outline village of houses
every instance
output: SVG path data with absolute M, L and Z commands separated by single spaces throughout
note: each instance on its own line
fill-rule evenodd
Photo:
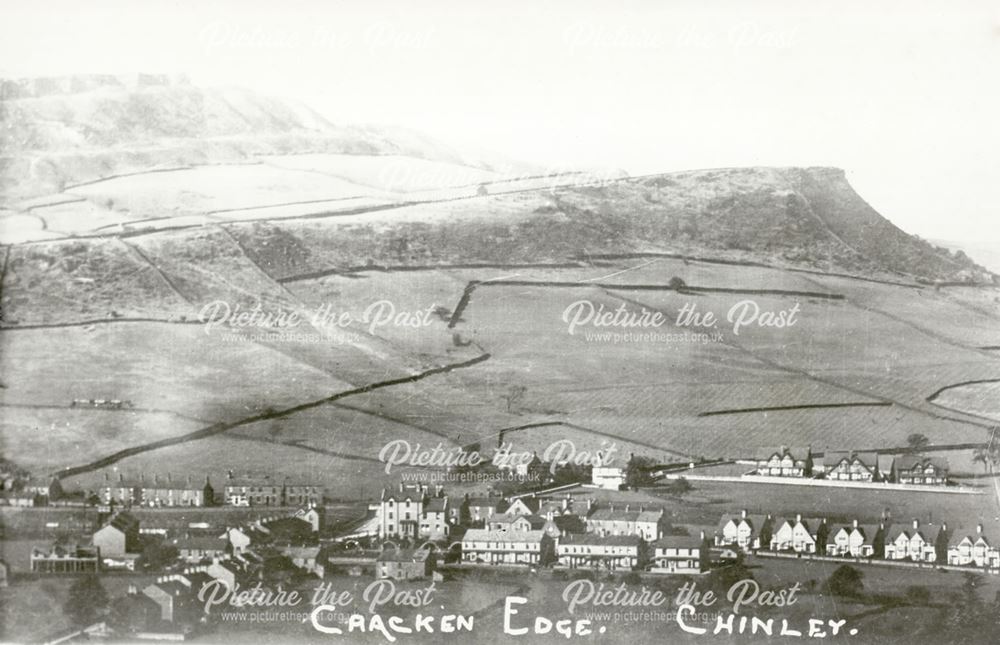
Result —
M 1000 572 L 1000 537 L 978 525 L 966 530 L 885 513 L 876 521 L 828 521 L 819 506 L 788 517 L 737 509 L 720 517 L 715 527 L 696 531 L 674 524 L 661 506 L 628 501 L 626 467 L 600 466 L 591 468 L 589 481 L 510 494 L 452 495 L 443 487 L 410 482 L 383 490 L 363 521 L 334 535 L 328 531 L 323 487 L 310 482 L 229 476 L 218 484 L 157 474 L 106 479 L 95 494 L 101 519 L 95 531 L 32 546 L 27 564 L 31 576 L 82 574 L 132 575 L 151 543 L 165 547 L 166 559 L 155 564 L 156 581 L 129 586 L 127 595 L 113 600 L 126 608 L 133 628 L 147 637 L 175 638 L 193 634 L 207 620 L 196 594 L 207 582 L 217 580 L 230 587 L 297 577 L 367 576 L 404 581 L 439 579 L 449 571 L 478 568 L 501 572 L 580 571 L 598 575 L 637 574 L 641 576 L 698 575 L 748 556 L 839 559 L 861 564 L 891 563 L 900 566 L 960 567 L 992 573 Z M 847 452 L 814 456 L 809 449 L 783 446 L 759 450 L 745 478 L 757 477 L 879 485 L 948 486 L 948 465 L 942 459 Z M 256 520 L 237 526 L 215 527 L 193 523 L 176 531 L 142 525 L 135 510 L 210 506 L 261 509 Z M 26 484 L 5 492 L 8 501 L 17 494 L 32 495 L 33 504 L 56 492 L 59 481 L 29 490 Z M 7 585 L 10 563 L 0 560 L 0 584 Z M 695 463 L 684 473 L 694 478 Z M 516 466 L 525 470 L 539 465 L 535 463 Z

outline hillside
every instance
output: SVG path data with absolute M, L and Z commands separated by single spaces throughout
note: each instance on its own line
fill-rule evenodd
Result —
M 967 256 L 933 246 L 900 230 L 867 205 L 836 168 L 738 168 L 692 171 L 634 178 L 573 173 L 546 175 L 522 166 L 501 168 L 479 152 L 465 154 L 409 130 L 335 125 L 305 106 L 240 89 L 197 88 L 184 79 L 159 76 L 76 76 L 3 82 L 0 146 L 0 238 L 13 243 L 79 238 L 79 243 L 11 250 L 4 284 L 5 320 L 20 320 L 18 286 L 40 280 L 90 285 L 101 276 L 113 282 L 123 279 L 74 261 L 67 275 L 59 275 L 64 249 L 93 246 L 102 250 L 84 257 L 108 258 L 106 239 L 152 235 L 161 230 L 196 232 L 206 225 L 226 225 L 228 233 L 240 239 L 248 255 L 279 279 L 368 265 L 416 267 L 444 263 L 519 263 L 575 261 L 605 254 L 664 253 L 918 281 L 992 282 L 993 276 Z M 41 275 L 26 258 L 51 255 Z M 267 247 L 263 239 L 281 238 L 288 244 Z M 275 257 L 276 248 L 302 250 Z M 110 308 L 129 309 L 135 302 Z
M 67 187 L 109 177 L 155 169 L 247 161 L 258 155 L 315 152 L 370 155 L 404 155 L 417 158 L 478 166 L 489 163 L 479 158 L 467 162 L 460 153 L 416 133 L 399 128 L 383 130 L 370 126 L 336 126 L 306 106 L 237 88 L 199 88 L 180 78 L 142 74 L 134 77 L 88 76 L 0 81 L 0 203 L 61 191 Z
M 38 475 L 61 473 L 69 486 L 92 487 L 105 473 L 171 471 L 215 481 L 231 468 L 314 478 L 346 498 L 366 499 L 391 479 L 376 458 L 379 447 L 400 436 L 425 445 L 493 444 L 501 434 L 522 449 L 543 451 L 553 436 L 570 438 L 583 450 L 598 450 L 608 440 L 657 460 L 740 457 L 791 439 L 825 449 L 900 449 L 915 431 L 954 457 L 956 472 L 972 468 L 968 447 L 987 438 L 992 390 L 962 391 L 962 384 L 1000 381 L 1000 296 L 993 276 L 969 258 L 911 237 L 875 212 L 835 168 L 722 168 L 637 177 L 502 170 L 478 152 L 470 156 L 408 131 L 335 126 L 306 108 L 239 90 L 200 89 L 172 79 L 65 78 L 4 85 L 4 205 L 0 209 L 0 349 L 3 456 Z M 604 327 L 568 331 L 565 311 L 583 300 L 610 310 L 657 311 L 668 321 L 651 339 L 620 341 Z M 233 311 L 294 314 L 305 323 L 295 327 L 203 324 L 202 313 L 222 303 Z M 749 298 L 767 312 L 798 311 L 795 326 L 732 328 L 727 313 Z M 708 332 L 673 322 L 690 305 L 721 322 Z M 372 326 L 365 312 L 388 302 L 404 322 Z M 90 400 L 129 401 L 128 409 L 75 403 Z M 329 324 L 328 314 L 347 315 L 347 324 Z

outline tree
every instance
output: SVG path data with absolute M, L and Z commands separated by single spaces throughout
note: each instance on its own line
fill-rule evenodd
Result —
M 668 494 L 680 497 L 695 489 L 685 477 L 681 476 L 667 484 L 664 489 Z
M 586 483 L 592 480 L 592 469 L 591 465 L 577 464 L 569 462 L 564 464 L 556 465 L 552 478 L 554 484 L 559 485 L 582 482 Z
M 972 459 L 973 463 L 981 463 L 983 466 L 985 472 L 989 461 L 989 453 L 985 447 L 980 447 L 975 449 L 973 455 Z
M 459 524 L 463 526 L 470 526 L 472 519 L 470 507 L 470 502 L 468 496 L 466 495 L 459 509 Z
M 852 598 L 859 598 L 863 593 L 863 573 L 857 569 L 849 565 L 842 565 L 835 570 L 827 581 L 825 587 L 827 592 L 837 596 Z
M 176 547 L 170 544 L 157 539 L 148 539 L 137 561 L 137 563 L 142 570 L 151 571 L 160 570 L 175 562 L 178 556 L 178 551 Z
M 917 453 L 922 452 L 929 445 L 929 441 L 927 437 L 920 433 L 913 433 L 907 436 L 907 444 L 910 452 Z
M 511 413 L 516 406 L 525 396 L 527 389 L 525 385 L 512 385 L 509 389 L 502 397 L 506 402 L 506 409 L 507 413 Z
M 88 575 L 76 579 L 70 587 L 68 597 L 64 606 L 64 613 L 72 619 L 74 626 L 85 627 L 94 623 L 99 616 L 106 612 L 109 604 L 108 594 L 101 584 L 97 575 Z
M 905 594 L 907 599 L 914 604 L 926 604 L 930 602 L 931 596 L 930 592 L 926 587 L 918 585 L 912 585 L 907 588 Z
M 652 468 L 657 464 L 651 457 L 632 455 L 627 464 L 625 470 L 625 486 L 634 490 L 642 486 L 650 486 L 653 482 Z
M 681 277 L 674 276 L 669 280 L 668 286 L 672 289 L 679 292 L 683 292 L 687 286 L 685 281 Z
M 721 596 L 725 595 L 735 584 L 743 580 L 754 580 L 753 572 L 745 565 L 741 557 L 731 564 L 712 570 L 708 578 L 707 586 Z

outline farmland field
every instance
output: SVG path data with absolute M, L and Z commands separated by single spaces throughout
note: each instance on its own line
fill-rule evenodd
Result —
M 692 480 L 694 490 L 679 503 L 665 496 L 680 522 L 716 526 L 721 515 L 745 509 L 749 512 L 788 517 L 799 513 L 808 517 L 825 517 L 832 522 L 848 522 L 856 518 L 863 522 L 877 522 L 887 510 L 893 523 L 910 523 L 914 518 L 926 522 L 946 522 L 951 529 L 973 529 L 979 521 L 987 528 L 1000 529 L 1000 509 L 987 481 L 978 483 L 984 494 L 936 493 L 871 489 L 852 489 L 741 482 Z
M 932 399 L 933 403 L 945 409 L 964 412 L 1000 421 L 1000 409 L 997 404 L 1000 399 L 1000 381 L 987 381 L 953 386 L 945 389 Z

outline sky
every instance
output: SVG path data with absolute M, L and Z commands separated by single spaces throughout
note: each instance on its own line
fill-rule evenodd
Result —
M 489 150 L 534 164 L 624 170 L 634 174 L 748 165 L 838 166 L 869 204 L 905 230 L 926 238 L 1000 244 L 1000 0 L 895 2 L 828 0 L 637 1 L 593 2 L 585 0 L 488 3 L 312 0 L 258 1 L 95 1 L 35 0 L 28 4 L 0 0 L 0 77 L 86 73 L 183 72 L 200 85 L 236 85 L 304 101 L 335 122 L 394 124 L 417 129 L 450 143 Z

